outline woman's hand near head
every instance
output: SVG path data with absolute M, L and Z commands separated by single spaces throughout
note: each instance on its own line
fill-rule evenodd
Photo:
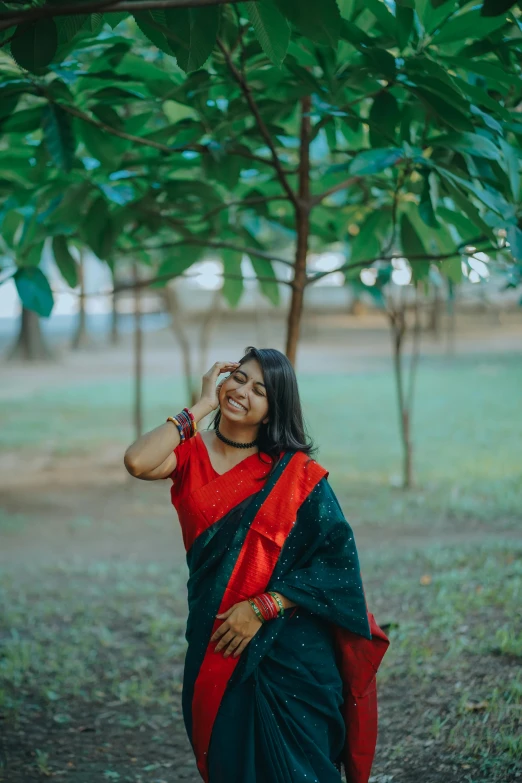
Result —
M 227 372 L 231 373 L 239 367 L 239 362 L 215 362 L 209 370 L 203 375 L 202 384 L 201 400 L 205 402 L 214 410 L 219 406 L 219 388 L 222 384 L 215 385 L 220 374 Z

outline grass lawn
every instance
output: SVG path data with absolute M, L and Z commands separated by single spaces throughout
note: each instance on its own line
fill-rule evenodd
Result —
M 22 783 L 51 775 L 85 783 L 105 780 L 167 782 L 184 779 L 196 783 L 198 778 L 182 722 L 180 696 L 184 650 L 185 572 L 161 566 L 99 561 L 83 568 L 60 563 L 36 573 L 29 568 L 4 571 L 1 582 L 3 655 L 0 660 L 0 709 L 6 746 L 2 781 Z M 495 546 L 431 547 L 406 554 L 390 551 L 385 555 L 369 555 L 362 564 L 368 602 L 392 642 L 379 671 L 380 730 L 373 780 L 403 783 L 508 783 L 522 777 L 522 742 L 519 723 L 522 704 L 522 545 L 499 541 Z
M 330 480 L 349 519 L 357 525 L 367 522 L 384 526 L 433 526 L 471 522 L 508 528 L 518 525 L 522 503 L 521 445 L 522 439 L 522 359 L 520 355 L 471 356 L 449 361 L 443 357 L 423 359 L 419 370 L 413 431 L 417 488 L 408 494 L 400 491 L 401 455 L 394 383 L 387 362 L 381 371 L 346 375 L 303 376 L 299 383 L 309 430 L 320 447 L 316 458 L 330 470 Z M 122 449 L 132 441 L 132 383 L 112 381 L 80 386 L 74 385 L 4 402 L 0 412 L 0 448 L 35 454 L 42 451 L 53 455 L 89 454 L 120 443 Z M 184 388 L 178 379 L 148 379 L 145 384 L 145 429 L 152 429 L 186 404 Z
M 522 506 L 521 356 L 515 354 L 422 359 L 414 415 L 416 489 L 406 494 L 398 487 L 401 459 L 394 386 L 389 365 L 358 374 L 303 376 L 300 383 L 305 415 L 320 448 L 316 458 L 330 471 L 330 481 L 356 531 L 379 525 L 374 547 L 365 543 L 361 560 L 368 605 L 392 640 L 378 676 L 380 715 L 379 743 L 371 783 L 522 783 L 522 746 L 520 726 L 522 699 L 522 539 L 517 540 Z M 6 552 L 14 541 L 19 555 L 0 572 L 0 783 L 29 783 L 51 777 L 82 783 L 167 783 L 200 781 L 181 717 L 181 681 L 185 649 L 186 573 L 182 558 L 162 559 L 157 547 L 146 561 L 107 554 L 109 522 L 114 538 L 139 529 L 146 538 L 156 525 L 177 524 L 163 508 L 164 494 L 138 481 L 136 494 L 123 485 L 118 490 L 54 484 L 51 469 L 48 486 L 38 485 L 37 502 L 28 503 L 32 485 L 12 492 L 0 519 Z M 132 383 L 112 380 L 83 386 L 72 380 L 61 388 L 3 401 L 0 411 L 0 449 L 24 463 L 42 455 L 92 466 L 105 448 L 118 456 L 132 440 Z M 177 380 L 147 378 L 145 386 L 145 429 L 151 429 L 186 403 L 183 385 Z M 53 562 L 39 563 L 21 557 L 44 525 L 53 522 L 62 507 L 62 517 L 54 530 Z M 82 562 L 64 556 L 63 531 L 73 536 L 100 537 L 99 544 Z M 416 530 L 418 544 L 400 548 L 394 540 L 398 532 Z M 61 507 L 57 501 L 68 492 L 70 505 Z M 437 545 L 422 539 L 436 530 Z

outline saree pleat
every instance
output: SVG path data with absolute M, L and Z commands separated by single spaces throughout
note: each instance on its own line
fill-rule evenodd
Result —
M 202 489 L 193 478 L 199 468 L 195 459 L 189 471 L 189 450 L 182 452 L 183 477 L 192 476 L 190 492 L 177 503 L 185 541 L 190 543 L 187 554 L 189 615 L 186 636 L 188 644 L 183 683 L 183 716 L 201 776 L 206 783 L 340 783 L 343 754 L 346 750 L 346 726 L 343 708 L 346 698 L 347 657 L 341 671 L 336 631 L 342 629 L 359 639 L 372 640 L 354 537 L 327 479 L 328 472 L 300 452 L 284 454 L 273 475 L 261 483 L 251 482 L 252 490 L 249 496 L 246 464 L 254 474 L 256 467 L 251 459 L 236 471 L 202 477 Z M 277 590 L 298 605 L 260 628 L 238 659 L 215 653 L 209 639 L 222 622 L 215 616 L 234 604 L 267 589 Z M 215 503 L 205 509 L 214 492 L 219 493 L 220 518 L 216 520 Z M 233 503 L 238 488 L 231 484 L 240 476 L 240 500 Z M 190 507 L 190 515 L 183 516 L 183 504 Z M 197 536 L 190 529 L 194 519 L 197 525 Z M 348 783 L 366 783 L 362 776 Z

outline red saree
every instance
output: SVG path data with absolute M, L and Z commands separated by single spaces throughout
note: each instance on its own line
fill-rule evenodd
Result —
M 368 783 L 377 737 L 377 700 L 375 675 L 389 641 L 367 609 L 353 534 L 327 481 L 328 471 L 299 451 L 284 453 L 272 477 L 265 479 L 271 466 L 267 455 L 251 455 L 221 476 L 214 469 L 200 433 L 176 449 L 178 464 L 172 476 L 171 499 L 178 512 L 189 565 L 187 641 L 183 695 L 184 721 L 202 779 L 214 783 L 304 783 L 314 779 L 324 783 L 340 781 L 340 766 L 343 762 L 348 783 Z M 239 658 L 217 656 L 208 641 L 220 623 L 214 615 L 266 589 L 276 589 L 297 603 L 295 609 L 262 627 Z M 228 729 L 242 708 L 244 715 L 237 727 L 237 736 L 249 728 L 244 740 L 234 745 Z M 294 667 L 303 690 L 293 702 L 288 689 L 294 675 L 287 667 Z M 297 647 L 300 632 L 310 643 Z M 318 672 L 325 678 L 322 689 L 317 687 Z

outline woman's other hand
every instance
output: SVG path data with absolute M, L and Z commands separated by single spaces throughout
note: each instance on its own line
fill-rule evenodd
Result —
M 220 374 L 227 372 L 232 372 L 239 367 L 239 362 L 215 362 L 209 370 L 203 375 L 202 382 L 202 386 L 201 399 L 211 406 L 211 410 L 215 410 L 219 404 L 219 388 L 221 384 L 216 387 L 216 382 Z
M 233 657 L 238 657 L 259 629 L 262 624 L 255 614 L 249 602 L 245 600 L 234 605 L 224 613 L 215 616 L 219 619 L 224 619 L 224 621 L 211 637 L 211 642 L 217 641 L 215 652 L 225 650 L 223 654 L 225 658 L 233 654 Z

